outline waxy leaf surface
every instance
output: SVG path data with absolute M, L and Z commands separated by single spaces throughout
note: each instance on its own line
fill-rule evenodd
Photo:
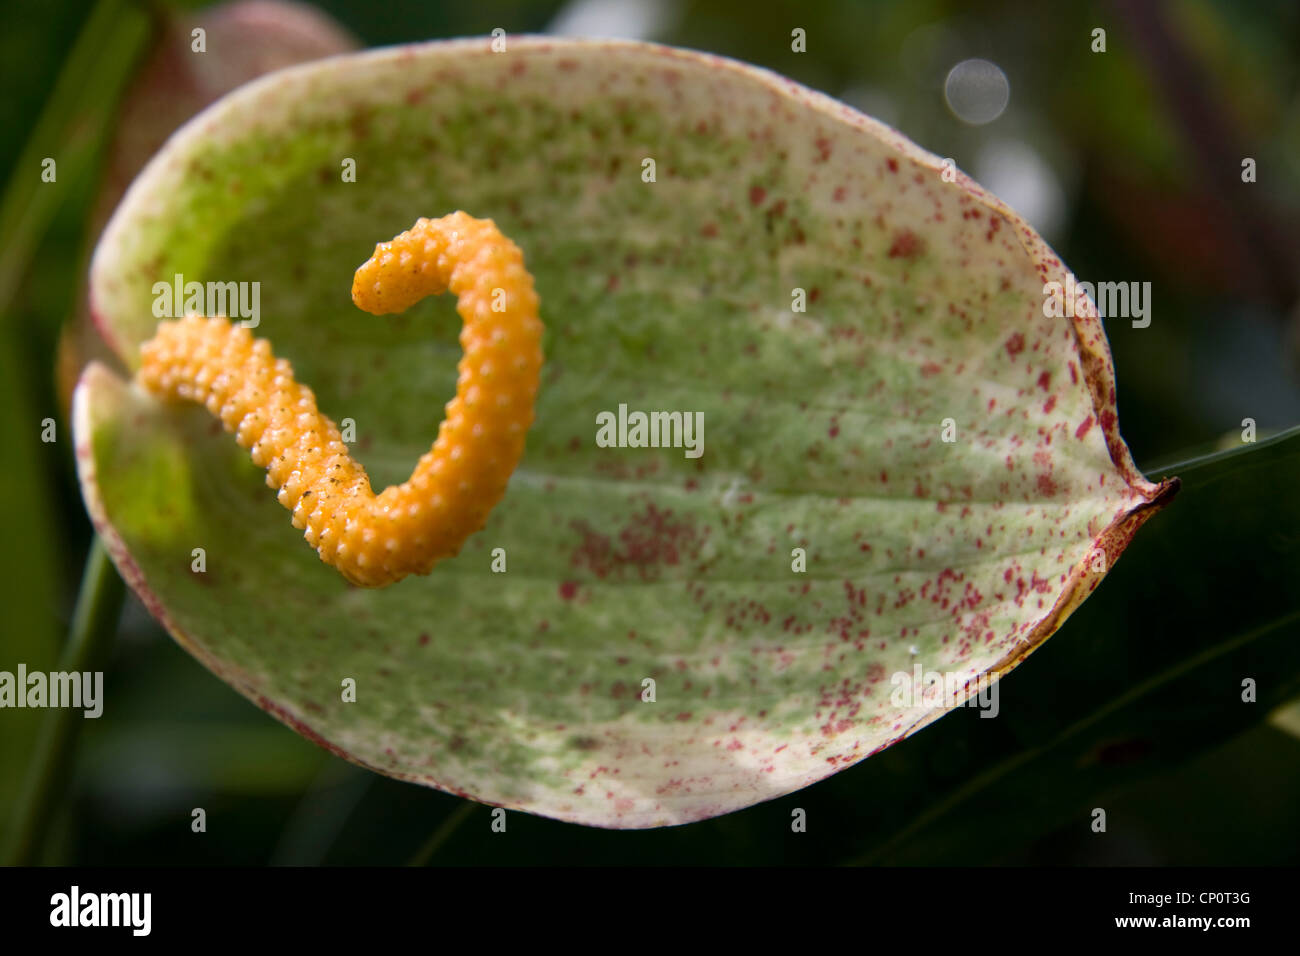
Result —
M 103 236 L 92 269 L 92 307 L 102 333 L 129 368 L 154 327 L 155 282 L 260 282 L 259 328 L 336 421 L 355 420 L 358 454 L 377 488 L 405 478 L 434 435 L 455 381 L 458 321 L 446 296 L 393 318 L 365 316 L 349 303 L 351 273 L 383 238 L 456 208 L 496 222 L 523 250 L 542 301 L 546 357 L 536 423 L 504 500 L 456 559 L 385 590 L 356 590 L 316 558 L 245 454 L 201 407 L 167 406 L 97 364 L 84 374 L 74 403 L 79 465 L 88 508 L 127 579 L 178 641 L 216 674 L 300 733 L 373 770 L 513 808 L 593 825 L 643 828 L 711 817 L 804 787 L 909 735 L 1026 657 L 1096 587 L 1137 528 L 1173 490 L 1142 479 L 1119 436 L 1110 356 L 1094 307 L 1080 297 L 1075 318 L 1045 316 L 1043 285 L 1069 273 L 1031 229 L 995 198 L 885 126 L 778 76 L 716 57 L 640 44 L 511 38 L 504 54 L 480 39 L 374 51 L 292 68 L 235 91 L 179 131 L 134 184 Z M 597 446 L 598 414 L 626 411 L 703 413 L 703 450 Z M 957 678 L 923 696 L 912 675 L 932 672 Z M 193 548 L 204 548 L 206 572 L 192 572 Z M 495 548 L 505 549 L 506 572 L 492 571 Z M 346 678 L 356 681 L 356 702 L 341 699 Z

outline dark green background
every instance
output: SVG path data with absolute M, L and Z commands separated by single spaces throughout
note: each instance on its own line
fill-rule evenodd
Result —
M 973 172 L 981 149 L 996 140 L 1028 142 L 1056 177 L 1065 203 L 1047 238 L 1081 279 L 1152 282 L 1151 328 L 1110 323 L 1123 431 L 1138 461 L 1153 477 L 1178 472 L 1186 482 L 1174 504 L 1144 528 L 1105 584 L 1050 642 L 1001 683 L 1001 717 L 991 721 L 961 709 L 894 748 L 798 794 L 713 821 L 661 831 L 617 833 L 585 829 L 512 813 L 506 834 L 491 833 L 487 808 L 360 771 L 316 748 L 250 705 L 178 648 L 130 598 L 106 670 L 106 716 L 83 724 L 74 764 L 42 858 L 75 863 L 665 863 L 959 863 L 1284 864 L 1300 860 L 1300 741 L 1268 715 L 1300 693 L 1300 435 L 1170 471 L 1159 466 L 1239 443 L 1242 418 L 1254 418 L 1262 438 L 1300 423 L 1300 262 L 1300 8 L 1289 2 L 1080 3 L 806 2 L 795 4 L 681 0 L 659 40 L 756 62 L 850 102 L 889 104 L 885 119 L 926 148 Z M 74 312 L 101 149 L 95 123 L 84 123 L 85 175 L 61 176 L 53 215 L 0 318 L 6 544 L 0 567 L 0 669 L 51 667 L 67 626 L 89 537 L 52 369 L 59 328 Z M 0 178 L 10 189 L 39 188 L 39 169 L 19 166 L 90 7 L 65 0 L 20 0 L 3 12 Z M 382 3 L 335 0 L 321 5 L 365 45 L 547 28 L 560 2 Z M 941 88 L 948 67 L 974 55 L 997 61 L 1011 81 L 1011 107 L 992 125 L 968 128 L 946 111 Z M 0 777 L 9 787 L 25 767 L 39 714 L 0 712 Z M 116 131 L 111 100 L 88 87 L 80 100 L 110 135 Z M 122 5 L 142 23 L 188 5 Z M 59 442 L 41 444 L 39 421 L 59 418 Z M 207 834 L 190 832 L 191 808 L 207 809 Z M 808 833 L 790 833 L 792 808 L 807 810 Z M 1256 158 L 1259 182 L 1241 183 L 1240 161 Z M 1241 703 L 1242 679 L 1258 681 L 1259 703 Z M 807 30 L 808 53 L 790 52 L 792 28 Z M 1093 27 L 1107 29 L 1107 53 L 1089 51 Z M 1107 833 L 1090 832 L 1091 812 L 1106 809 Z M 2 255 L 18 255 L 11 235 L 0 237 Z

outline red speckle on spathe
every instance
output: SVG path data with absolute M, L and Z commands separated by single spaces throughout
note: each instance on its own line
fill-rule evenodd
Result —
M 920 370 L 923 377 L 930 377 L 939 373 L 943 370 L 940 365 L 934 362 L 927 362 Z
M 899 168 L 897 160 L 891 157 L 887 161 L 887 166 L 891 173 L 897 173 Z
M 750 188 L 749 193 L 749 200 L 751 204 L 756 206 L 761 204 L 764 200 L 766 196 L 766 191 L 762 186 L 755 185 Z
M 572 600 L 576 595 L 578 586 L 576 581 L 566 580 L 559 585 L 558 591 L 561 598 L 565 600 Z
M 428 644 L 430 640 L 430 636 L 426 633 L 423 633 L 419 636 L 418 643 L 420 646 L 424 646 Z
M 833 193 L 833 201 L 837 202 L 841 202 L 846 198 L 847 192 L 846 188 L 843 186 L 838 186 Z
M 1040 375 L 1037 381 L 1037 386 L 1044 391 L 1048 391 L 1050 387 L 1051 375 L 1050 371 L 1043 371 Z
M 1075 435 L 1077 439 L 1083 439 L 1090 430 L 1094 422 L 1093 418 L 1090 414 L 1078 427 L 1076 430 Z
M 1043 409 L 1043 414 L 1050 414 L 1055 407 L 1057 399 L 1055 395 L 1053 395 L 1048 398 L 1044 404 Z
M 702 537 L 690 519 L 675 516 L 671 509 L 661 509 L 650 503 L 644 512 L 633 515 L 616 536 L 600 532 L 581 519 L 571 524 L 582 537 L 582 542 L 573 552 L 570 562 L 573 567 L 586 568 L 600 578 L 620 579 L 633 571 L 643 580 L 657 579 L 664 566 L 673 566 L 696 557 L 702 544 Z
M 1014 357 L 1022 352 L 1025 347 L 1025 339 L 1022 333 L 1016 332 L 1006 340 L 1005 347 L 1009 356 Z
M 715 238 L 718 234 L 718 228 L 717 224 L 713 222 L 709 222 L 702 227 L 700 232 L 703 237 L 710 238 Z
M 923 250 L 925 244 L 915 233 L 908 229 L 904 229 L 895 234 L 888 254 L 889 258 L 915 259 Z

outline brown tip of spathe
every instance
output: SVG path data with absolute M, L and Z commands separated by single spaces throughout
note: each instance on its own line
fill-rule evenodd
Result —
M 1171 502 L 1181 489 L 1181 479 L 1174 476 L 1162 480 L 1148 501 L 1134 509 L 1134 513 L 1147 510 L 1157 511 L 1163 508 Z

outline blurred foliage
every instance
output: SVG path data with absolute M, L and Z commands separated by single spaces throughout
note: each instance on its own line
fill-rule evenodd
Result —
M 891 749 L 802 792 L 713 821 L 663 831 L 612 833 L 511 814 L 508 835 L 490 833 L 486 808 L 349 767 L 268 718 L 179 649 L 131 598 L 106 673 L 106 715 L 84 726 L 73 779 L 46 850 L 47 861 L 101 863 L 512 863 L 565 862 L 1296 863 L 1300 852 L 1300 745 L 1287 718 L 1263 719 L 1300 690 L 1294 591 L 1300 576 L 1297 437 L 1183 470 L 1184 493 L 1142 531 L 1109 579 L 1057 635 L 1001 684 L 1003 719 L 988 721 L 962 709 Z M 1027 144 L 1064 201 L 1060 216 L 1037 223 L 1080 278 L 1152 282 L 1152 326 L 1110 323 L 1123 430 L 1140 464 L 1171 461 L 1186 449 L 1210 450 L 1250 416 L 1265 435 L 1300 422 L 1300 312 L 1295 304 L 1300 248 L 1300 8 L 1286 0 L 1080 3 L 828 0 L 757 5 L 739 0 L 662 0 L 662 29 L 649 38 L 727 55 L 768 67 L 867 110 L 979 177 L 981 157 L 997 144 Z M 5 610 L 0 666 L 52 667 L 67 623 L 90 533 L 74 479 L 69 424 L 60 416 L 54 369 L 58 330 L 77 310 L 98 176 L 89 175 L 112 127 L 115 75 L 141 56 L 128 28 L 195 5 L 122 2 L 71 105 L 94 114 L 72 124 L 87 173 L 61 163 L 57 199 L 33 233 L 40 245 L 14 254 L 13 235 L 0 236 L 1 271 L 23 262 L 12 300 L 0 302 L 0 435 L 6 452 L 0 485 L 8 531 L 0 581 Z M 7 96 L 0 100 L 0 180 L 19 190 L 43 188 L 31 161 L 32 133 L 48 117 L 60 74 L 87 68 L 69 58 L 91 7 L 80 0 L 17 0 L 6 5 L 0 47 Z M 330 0 L 318 5 L 368 46 L 471 34 L 543 31 L 566 5 L 556 0 L 485 0 L 472 4 Z M 956 121 L 943 104 L 943 77 L 957 60 L 979 56 L 998 62 L 1011 82 L 1011 106 L 997 122 L 974 128 Z M 4 823 L 35 728 L 31 712 L 5 711 L 0 739 L 0 826 Z M 1260 703 L 1240 704 L 1240 679 L 1258 679 Z M 1108 835 L 1088 831 L 1091 808 L 1108 810 Z M 809 833 L 790 834 L 791 808 L 808 810 Z M 59 442 L 40 443 L 40 421 L 57 417 Z M 190 833 L 190 810 L 207 809 L 208 834 Z M 807 30 L 808 53 L 791 52 L 792 28 Z M 1241 182 L 1240 160 L 1257 160 L 1258 182 Z M 1107 53 L 1090 51 L 1093 28 L 1107 30 Z

